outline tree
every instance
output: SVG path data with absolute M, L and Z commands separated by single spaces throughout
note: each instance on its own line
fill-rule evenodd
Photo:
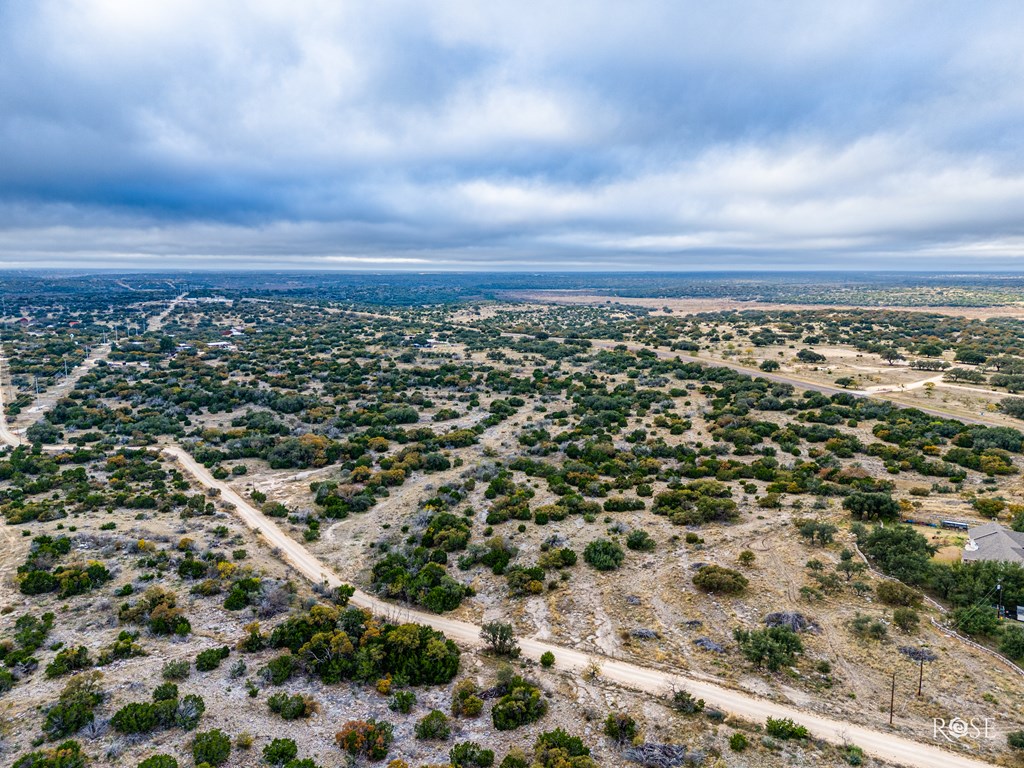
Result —
M 1015 418 L 1024 420 L 1024 397 L 1009 397 L 1001 400 L 998 405 L 1000 411 Z
M 768 372 L 774 372 L 779 370 L 781 366 L 776 360 L 766 359 L 760 363 L 759 368 L 761 371 Z
M 926 539 L 909 526 L 895 525 L 896 526 L 876 527 L 867 533 L 863 526 L 857 532 L 858 544 L 864 553 L 885 573 L 907 584 L 917 585 L 927 583 L 931 570 L 931 558 L 935 550 Z
M 1003 654 L 1016 661 L 1024 660 L 1024 628 L 1014 624 L 1010 624 L 1004 627 L 1000 639 L 1000 650 Z
M 845 389 L 853 386 L 856 384 L 856 380 L 851 377 L 840 377 L 835 380 L 836 385 Z
M 846 577 L 846 581 L 850 582 L 854 576 L 864 571 L 867 567 L 865 563 L 850 558 L 844 558 L 836 565 L 836 570 L 841 573 Z
M 978 512 L 981 516 L 991 519 L 995 519 L 1005 509 L 1007 505 L 1005 500 L 999 498 L 985 497 L 975 498 L 972 505 Z
M 904 360 L 905 358 L 898 350 L 890 347 L 883 349 L 879 356 L 891 366 L 898 360 Z
M 491 651 L 497 655 L 514 657 L 519 655 L 520 649 L 515 638 L 513 627 L 510 623 L 496 622 L 488 622 L 482 626 L 480 635 Z
M 907 607 L 900 607 L 893 610 L 893 621 L 900 630 L 906 633 L 910 633 L 915 631 L 920 622 L 920 618 L 918 614 L 914 609 Z
M 900 511 L 899 503 L 887 493 L 877 492 L 867 492 L 857 491 L 847 496 L 843 501 L 843 507 L 852 513 L 854 518 L 862 520 L 879 520 L 898 519 Z
M 921 594 L 917 591 L 897 581 L 882 581 L 876 587 L 876 594 L 881 601 L 889 605 L 898 606 L 915 606 L 920 604 L 922 600 Z
M 825 362 L 827 358 L 823 355 L 808 349 L 803 349 L 797 352 L 796 357 L 799 360 L 806 363 L 820 363 Z
M 988 605 L 966 605 L 955 609 L 950 614 L 951 622 L 956 629 L 968 635 L 993 637 L 998 634 L 999 626 L 999 619 L 995 608 Z

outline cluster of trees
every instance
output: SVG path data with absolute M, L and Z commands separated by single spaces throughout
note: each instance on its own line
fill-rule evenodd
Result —
M 389 675 L 396 685 L 430 685 L 447 683 L 457 674 L 459 662 L 459 649 L 441 633 L 426 626 L 411 623 L 399 625 L 380 622 L 366 612 L 353 608 L 345 609 L 319 604 L 304 612 L 291 616 L 275 628 L 265 642 L 272 648 L 287 649 L 288 653 L 271 663 L 269 673 L 273 682 L 279 684 L 299 670 L 328 684 L 348 680 L 375 681 Z M 246 647 L 252 648 L 251 639 L 242 639 Z

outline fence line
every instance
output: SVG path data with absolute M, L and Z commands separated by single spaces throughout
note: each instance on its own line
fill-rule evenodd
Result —
M 931 622 L 939 631 L 997 659 L 1013 670 L 1017 674 L 1024 678 L 1024 670 L 1014 662 L 1005 656 L 994 650 L 978 643 L 960 634 L 950 627 L 939 622 L 933 617 L 929 617 Z M 854 540 L 853 547 L 856 552 L 863 560 L 871 573 L 882 579 L 892 581 L 907 586 L 900 580 L 882 573 L 873 567 L 871 563 Z M 945 615 L 949 612 L 945 607 L 929 596 L 922 593 L 924 600 L 938 610 L 941 614 Z

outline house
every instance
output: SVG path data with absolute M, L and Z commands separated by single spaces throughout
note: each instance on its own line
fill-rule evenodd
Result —
M 994 522 L 970 528 L 968 541 L 962 553 L 963 562 L 984 561 L 1012 562 L 1024 565 L 1024 533 L 1014 531 Z

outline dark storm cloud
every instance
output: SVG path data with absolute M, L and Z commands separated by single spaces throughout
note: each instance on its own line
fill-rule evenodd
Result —
M 1015 267 L 1024 250 L 1024 46 L 1024 10 L 1016 3 L 545 3 L 127 2 L 81 1 L 0 4 L 0 264 L 395 267 L 459 268 L 872 267 Z

